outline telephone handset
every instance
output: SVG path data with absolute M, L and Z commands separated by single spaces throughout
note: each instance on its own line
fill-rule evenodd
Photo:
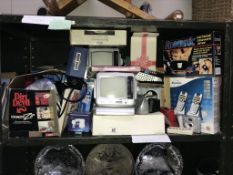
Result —
M 181 128 L 185 127 L 183 125 L 183 117 L 185 113 L 185 103 L 187 99 L 188 93 L 183 91 L 181 91 L 178 97 L 178 100 L 176 106 L 174 110 L 174 114 L 176 115 L 179 127 Z
M 178 114 L 182 115 L 185 114 L 185 103 L 187 99 L 188 93 L 183 91 L 181 91 L 178 97 L 178 100 L 176 106 L 174 110 L 175 115 L 180 115 Z
M 199 116 L 200 114 L 200 106 L 202 98 L 202 94 L 196 93 L 195 93 L 193 97 L 192 102 L 190 109 L 187 113 L 188 116 Z

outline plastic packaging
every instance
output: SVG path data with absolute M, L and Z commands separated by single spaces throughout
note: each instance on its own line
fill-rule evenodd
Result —
M 81 154 L 74 146 L 70 145 L 68 146 L 47 146 L 39 152 L 39 153 L 36 158 L 34 166 L 34 174 L 37 175 L 84 175 L 85 171 L 85 163 Z
M 167 175 L 180 175 L 182 174 L 183 166 L 183 159 L 179 151 L 176 147 L 171 144 L 150 144 L 143 148 L 143 149 L 139 154 L 136 161 L 135 166 L 135 174 L 138 175 L 162 175 L 160 174 Z
M 55 92 L 56 96 L 56 101 L 58 108 L 58 112 L 60 108 L 60 98 L 59 94 L 55 85 L 52 81 L 47 78 L 41 78 L 43 79 L 39 79 L 35 81 L 31 84 L 26 87 L 25 89 L 30 90 L 53 90 Z
M 133 175 L 134 167 L 134 161 L 133 157 L 131 153 L 124 145 L 118 144 L 100 144 L 93 148 L 87 157 L 86 162 L 86 175 Z

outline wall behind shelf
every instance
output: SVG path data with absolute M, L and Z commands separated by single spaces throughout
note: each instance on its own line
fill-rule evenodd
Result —
M 179 9 L 183 11 L 184 13 L 184 18 L 190 20 L 192 17 L 192 0 L 137 0 L 132 0 L 132 1 L 135 5 L 139 6 L 141 5 L 143 1 L 145 1 L 149 2 L 152 6 L 152 15 L 153 15 L 160 19 L 164 18 L 173 11 Z M 41 7 L 45 7 L 45 6 L 42 0 L 0 0 L 0 14 L 23 14 L 27 15 L 32 14 L 36 14 L 38 9 Z M 100 2 L 97 0 L 88 0 L 83 4 L 77 8 L 68 15 L 77 16 L 93 16 L 114 17 L 124 17 L 122 14 Z

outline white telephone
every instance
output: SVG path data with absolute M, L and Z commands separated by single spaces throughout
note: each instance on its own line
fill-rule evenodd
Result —
M 200 116 L 200 111 L 201 113 L 200 108 L 200 106 L 202 98 L 202 94 L 196 93 L 195 93 L 193 97 L 192 102 L 190 109 L 187 113 L 188 116 L 198 116 L 196 117 Z
M 178 123 L 180 128 L 183 128 L 184 127 L 183 122 L 183 117 L 185 113 L 185 103 L 187 99 L 188 93 L 183 91 L 181 91 L 178 97 L 178 100 L 176 106 L 174 110 L 174 114 L 176 115 Z
M 184 115 L 185 113 L 185 103 L 187 99 L 188 93 L 183 91 L 181 91 L 178 97 L 178 100 L 176 106 L 174 110 L 175 115 Z

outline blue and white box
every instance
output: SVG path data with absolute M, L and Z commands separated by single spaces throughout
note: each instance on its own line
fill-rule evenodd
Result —
M 66 72 L 67 75 L 72 77 L 83 78 L 85 79 L 86 78 L 87 70 L 87 65 L 88 53 L 88 49 L 86 48 L 74 46 L 73 45 L 70 49 L 68 62 Z
M 73 113 L 69 113 L 68 118 L 68 131 L 75 133 L 81 134 L 82 133 L 87 133 L 91 131 L 91 113 L 86 113 L 72 112 Z
M 199 106 L 201 121 L 201 132 L 203 133 L 214 134 L 220 132 L 220 99 L 221 77 L 219 76 L 215 77 L 209 76 L 203 77 L 166 77 L 164 91 L 165 93 L 164 97 L 167 104 L 165 104 L 173 109 L 177 108 L 176 107 L 178 102 L 178 98 L 181 92 L 187 94 L 187 99 L 185 100 L 184 111 L 184 116 L 190 114 L 191 106 L 192 105 L 194 96 L 198 94 L 201 98 L 200 106 Z
M 92 103 L 93 94 L 94 88 L 94 81 L 88 80 L 90 81 L 85 82 L 87 83 L 86 91 L 85 89 L 85 95 L 83 99 L 79 102 L 78 107 L 78 112 L 83 113 L 87 113 L 91 112 L 93 104 Z

